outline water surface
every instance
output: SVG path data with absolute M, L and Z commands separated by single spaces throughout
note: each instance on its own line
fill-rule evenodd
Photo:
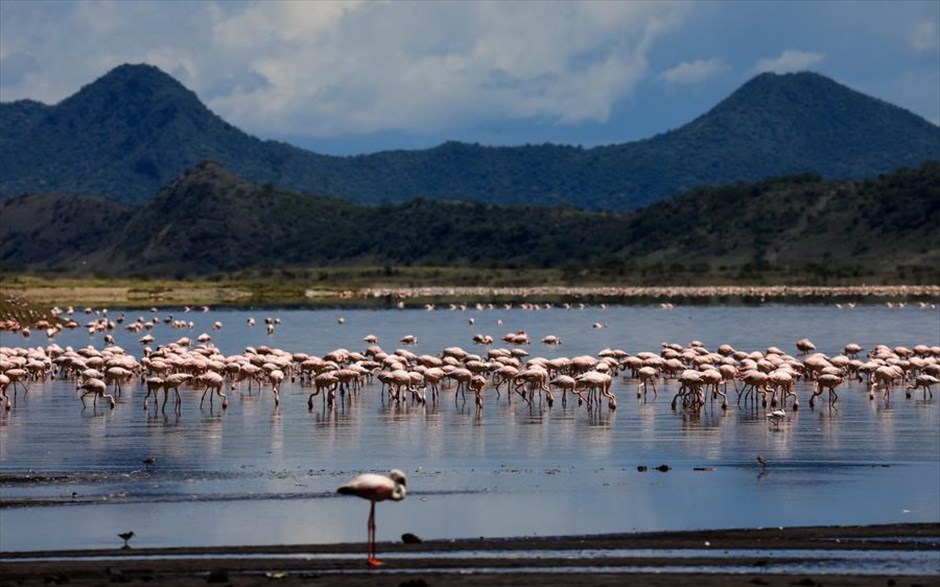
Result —
M 507 404 L 488 389 L 483 413 L 445 391 L 441 403 L 424 407 L 383 402 L 376 382 L 351 403 L 307 411 L 308 388 L 286 382 L 278 408 L 269 392 L 234 391 L 228 411 L 198 407 L 200 391 L 185 392 L 181 415 L 141 410 L 143 389 L 126 388 L 115 410 L 82 408 L 70 381 L 35 382 L 13 411 L 0 417 L 0 471 L 5 475 L 32 473 L 43 482 L 4 482 L 0 488 L 5 503 L 23 500 L 33 506 L 0 508 L 0 551 L 120 546 L 117 532 L 134 529 L 133 546 L 193 546 L 348 542 L 364 540 L 368 503 L 334 494 L 336 487 L 358 472 L 400 468 L 408 474 L 408 499 L 378 506 L 378 540 L 394 540 L 405 531 L 427 538 L 529 536 L 682 529 L 940 521 L 940 395 L 929 401 L 896 393 L 889 403 L 870 400 L 862 383 L 845 384 L 835 409 L 808 409 L 809 387 L 797 387 L 803 406 L 777 428 L 767 422 L 764 410 L 740 407 L 690 414 L 669 409 L 677 384 L 670 382 L 654 401 L 636 401 L 636 382 L 620 380 L 614 386 L 621 403 L 615 412 L 589 413 L 581 406 Z M 318 356 L 338 348 L 364 350 L 363 335 L 375 333 L 386 352 L 404 347 L 398 340 L 409 333 L 419 339 L 411 352 L 434 354 L 451 345 L 483 354 L 470 340 L 477 332 L 499 337 L 523 329 L 531 335 L 530 355 L 547 357 L 595 354 L 606 348 L 659 352 L 662 343 L 700 341 L 712 350 L 724 342 L 746 352 L 775 346 L 796 355 L 795 341 L 808 336 L 824 354 L 835 355 L 850 341 L 864 346 L 940 344 L 940 320 L 935 309 L 906 308 L 764 305 L 760 306 L 588 307 L 583 309 L 357 310 L 254 309 L 183 313 L 182 308 L 159 308 L 156 313 L 125 310 L 126 321 L 159 316 L 153 346 L 208 332 L 224 355 L 262 344 Z M 103 346 L 102 337 L 80 329 L 57 336 L 59 346 Z M 1 334 L 0 346 L 46 345 L 45 337 Z M 114 342 L 140 357 L 139 335 L 118 328 Z M 175 330 L 162 321 L 169 316 L 193 322 L 192 330 Z M 562 346 L 544 346 L 537 341 L 548 333 L 562 337 Z M 278 318 L 281 324 L 268 336 L 263 318 Z M 756 465 L 758 453 L 771 463 L 764 469 Z

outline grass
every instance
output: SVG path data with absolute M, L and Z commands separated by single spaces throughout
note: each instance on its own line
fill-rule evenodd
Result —
M 36 311 L 54 306 L 141 307 L 177 305 L 201 306 L 298 305 L 389 305 L 405 299 L 409 305 L 428 303 L 473 303 L 595 301 L 659 302 L 665 298 L 682 301 L 685 297 L 702 301 L 707 298 L 722 303 L 735 299 L 766 296 L 779 299 L 780 295 L 815 296 L 819 298 L 873 296 L 891 297 L 936 302 L 940 294 L 940 286 L 899 284 L 887 279 L 882 281 L 887 287 L 874 291 L 850 280 L 818 283 L 801 283 L 807 293 L 787 294 L 780 276 L 761 274 L 753 276 L 722 276 L 715 273 L 662 275 L 659 279 L 572 271 L 563 269 L 435 267 L 344 267 L 256 270 L 188 279 L 167 279 L 139 276 L 131 278 L 99 276 L 80 279 L 21 274 L 0 274 L 0 298 L 18 300 Z M 2 316 L 8 316 L 17 307 L 8 305 Z
M 469 287 L 483 285 L 489 287 L 520 287 L 558 283 L 561 277 L 558 270 L 521 270 L 506 268 L 485 269 L 437 267 L 331 267 L 327 268 L 256 270 L 194 278 L 168 279 L 139 276 L 126 278 L 120 277 L 95 276 L 86 278 L 52 277 L 23 274 L 0 275 L 0 291 L 42 303 L 64 305 L 87 304 L 106 304 L 133 307 L 172 304 L 202 305 L 233 304 L 294 304 L 349 299 L 358 291 L 369 288 Z
M 57 321 L 47 305 L 23 298 L 19 296 L 10 294 L 4 291 L 0 298 L 0 321 L 13 320 L 17 322 L 21 326 L 28 327 L 34 325 L 40 321 L 44 320 L 52 324 Z

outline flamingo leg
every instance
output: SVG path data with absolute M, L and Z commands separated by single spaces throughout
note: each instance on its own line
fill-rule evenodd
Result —
M 370 514 L 368 522 L 368 546 L 367 544 L 368 556 L 367 561 L 369 565 L 374 567 L 383 566 L 384 564 L 375 557 L 375 502 L 371 501 Z

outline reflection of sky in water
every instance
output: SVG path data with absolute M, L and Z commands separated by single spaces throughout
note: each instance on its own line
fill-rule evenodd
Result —
M 85 472 L 91 476 L 62 484 L 4 485 L 3 498 L 65 498 L 94 504 L 0 509 L 0 549 L 115 546 L 117 532 L 134 528 L 136 546 L 363 541 L 368 504 L 355 498 L 334 498 L 335 487 L 357 472 L 400 467 L 409 474 L 409 497 L 403 502 L 378 506 L 378 539 L 391 541 L 407 530 L 428 538 L 573 534 L 695 528 L 940 521 L 940 395 L 928 403 L 896 392 L 890 404 L 870 402 L 861 383 L 841 387 L 837 409 L 808 409 L 808 388 L 798 387 L 803 408 L 774 430 L 762 412 L 743 407 L 691 416 L 668 409 L 676 384 L 661 385 L 657 400 L 638 404 L 635 382 L 617 382 L 620 410 L 593 416 L 575 405 L 530 408 L 489 392 L 482 416 L 469 403 L 455 405 L 453 391 L 444 391 L 440 405 L 422 408 L 382 405 L 376 384 L 352 404 L 325 412 L 316 397 L 313 412 L 306 411 L 307 389 L 285 382 L 280 409 L 275 409 L 270 391 L 234 391 L 228 412 L 198 408 L 199 391 L 185 392 L 181 417 L 141 410 L 143 389 L 126 389 L 115 411 L 82 409 L 70 382 L 34 384 L 12 413 L 0 416 L 0 472 Z M 161 323 L 152 332 L 160 343 L 209 331 L 225 354 L 264 344 L 321 356 L 338 347 L 363 350 L 362 335 L 376 333 L 384 349 L 394 351 L 405 333 L 419 336 L 418 355 L 457 345 L 482 354 L 469 340 L 476 332 L 501 335 L 524 327 L 536 341 L 547 333 L 562 336 L 563 346 L 529 345 L 530 354 L 548 357 L 595 354 L 605 347 L 658 352 L 661 342 L 700 340 L 712 349 L 725 342 L 748 352 L 774 345 L 790 352 L 796 339 L 810 337 L 822 353 L 835 354 L 846 344 L 940 344 L 936 315 L 920 309 L 889 310 L 879 307 L 765 306 L 761 307 L 681 307 L 669 312 L 645 306 L 531 311 L 223 311 L 178 315 L 198 323 L 193 331 L 174 331 Z M 246 316 L 280 316 L 283 322 L 273 337 L 244 325 Z M 102 344 L 82 331 L 62 334 L 59 345 Z M 136 351 L 138 335 L 116 330 L 117 344 Z M 758 453 L 772 462 L 763 475 L 753 464 Z M 4 332 L 0 345 L 24 344 Z M 149 455 L 158 459 L 150 470 L 141 462 Z M 652 469 L 663 462 L 673 468 L 665 474 Z M 225 323 L 221 333 L 210 330 L 215 319 Z M 608 322 L 609 328 L 591 329 L 592 322 Z

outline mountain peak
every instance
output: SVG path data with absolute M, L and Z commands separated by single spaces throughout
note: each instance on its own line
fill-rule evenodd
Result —
M 108 72 L 97 81 L 101 81 L 119 79 L 134 79 L 149 78 L 155 80 L 159 80 L 175 84 L 180 84 L 177 80 L 156 66 L 145 63 L 134 64 L 126 63 L 115 67 Z
M 189 90 L 173 77 L 154 66 L 145 64 L 124 64 L 113 69 L 100 78 L 85 86 L 77 93 L 63 101 L 60 105 L 65 108 L 74 107 L 83 108 L 96 107 L 104 107 L 111 111 L 115 107 L 125 106 L 129 103 L 140 106 L 158 106 L 162 102 L 171 101 L 181 101 L 189 105 L 203 106 L 194 92 Z
M 940 146 L 935 126 L 909 111 L 864 94 L 817 73 L 799 72 L 782 74 L 766 73 L 756 75 L 711 110 L 677 131 L 701 145 L 718 145 L 732 141 L 747 141 L 752 156 L 781 158 L 783 152 L 790 152 L 789 163 L 777 166 L 779 175 L 812 171 L 830 177 L 863 177 L 883 165 L 883 154 L 891 153 L 895 161 L 887 171 L 903 166 L 914 167 L 926 160 L 935 160 Z M 825 171 L 818 161 L 827 161 Z
M 363 203 L 394 202 L 421 196 L 431 199 L 466 200 L 510 204 L 568 204 L 587 208 L 630 209 L 700 186 L 725 184 L 809 172 L 828 178 L 864 178 L 940 159 L 940 128 L 907 111 L 854 90 L 816 73 L 762 74 L 751 79 L 707 113 L 680 128 L 646 140 L 590 149 L 527 147 L 484 148 L 452 141 L 424 151 L 393 151 L 350 158 L 329 157 L 249 136 L 212 113 L 193 92 L 155 66 L 125 63 L 55 106 L 44 108 L 35 103 L 0 107 L 0 154 L 5 162 L 0 197 L 39 191 L 107 194 L 126 202 L 143 202 L 201 162 L 213 159 L 245 180 L 308 194 L 327 194 Z
M 821 74 L 808 71 L 778 74 L 771 72 L 762 73 L 752 78 L 715 107 L 712 113 L 724 107 L 742 107 L 747 109 L 766 110 L 772 109 L 774 113 L 807 114 L 812 109 L 813 113 L 825 116 L 827 111 L 842 110 L 850 110 L 854 119 L 864 118 L 861 112 L 873 113 L 877 110 L 887 109 L 899 113 L 905 113 L 912 118 L 923 119 L 901 108 L 862 93 Z

